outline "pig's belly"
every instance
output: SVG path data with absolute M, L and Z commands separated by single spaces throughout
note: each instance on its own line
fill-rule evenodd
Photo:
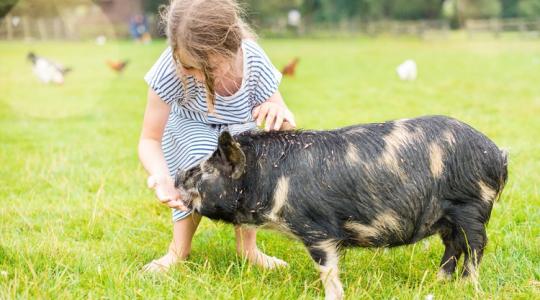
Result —
M 342 230 L 347 233 L 347 242 L 353 245 L 368 247 L 391 247 L 415 243 L 424 238 L 432 235 L 438 232 L 443 215 L 441 201 L 434 199 L 416 199 L 412 200 L 400 200 L 403 201 L 415 201 L 415 203 L 410 205 L 400 205 L 381 203 L 374 205 L 372 210 L 366 208 L 370 206 L 369 204 L 360 205 L 353 209 L 358 215 L 352 216 L 342 223 Z

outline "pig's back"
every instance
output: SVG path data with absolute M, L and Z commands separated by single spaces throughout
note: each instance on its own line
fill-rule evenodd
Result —
M 289 185 L 288 202 L 292 213 L 310 217 L 312 221 L 340 227 L 358 224 L 367 225 L 389 219 L 399 233 L 380 237 L 380 242 L 389 245 L 400 245 L 422 237 L 443 214 L 447 206 L 457 203 L 478 200 L 483 184 L 491 191 L 499 192 L 505 175 L 504 159 L 499 149 L 486 137 L 466 124 L 451 118 L 438 116 L 429 116 L 420 118 L 354 126 L 330 131 L 301 131 L 252 134 L 249 138 L 239 138 L 248 155 L 248 165 L 261 176 L 261 182 L 274 182 L 285 177 Z

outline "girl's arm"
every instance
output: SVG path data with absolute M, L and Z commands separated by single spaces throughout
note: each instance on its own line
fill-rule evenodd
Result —
M 170 106 L 163 102 L 157 94 L 149 87 L 147 99 L 148 99 L 143 121 L 143 125 L 138 148 L 140 161 L 150 175 L 160 175 L 164 176 L 169 174 L 168 170 L 161 148 L 161 142 L 164 130 L 170 111 Z
M 172 208 L 186 209 L 180 200 L 180 196 L 178 192 L 174 187 L 174 181 L 169 174 L 168 170 L 161 147 L 161 142 L 170 111 L 170 105 L 166 104 L 150 87 L 148 93 L 148 100 L 144 116 L 143 126 L 138 147 L 139 156 L 140 160 L 144 167 L 150 175 L 148 182 L 150 187 L 155 188 L 158 199 L 163 203 Z
M 256 119 L 257 126 L 261 126 L 264 120 L 265 124 L 265 131 L 274 130 L 291 130 L 297 127 L 292 112 L 289 110 L 284 101 L 278 89 L 269 99 L 258 106 L 253 110 L 253 118 Z

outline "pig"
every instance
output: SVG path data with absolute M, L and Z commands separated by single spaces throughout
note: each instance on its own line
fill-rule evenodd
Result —
M 442 278 L 451 278 L 460 257 L 465 256 L 462 276 L 478 281 L 478 269 L 487 241 L 486 228 L 494 202 L 500 195 L 507 180 L 507 152 L 501 150 L 487 137 L 463 122 L 444 116 L 425 116 L 417 118 L 352 126 L 334 130 L 320 131 L 248 132 L 233 137 L 224 131 L 219 137 L 217 150 L 201 163 L 188 170 L 179 171 L 176 177 L 176 187 L 185 193 L 184 201 L 196 212 L 208 218 L 234 224 L 276 229 L 300 240 L 304 245 L 318 268 L 325 290 L 326 299 L 343 299 L 344 293 L 338 274 L 339 251 L 346 247 L 393 247 L 415 243 L 431 235 L 439 234 L 445 247 L 438 275 Z

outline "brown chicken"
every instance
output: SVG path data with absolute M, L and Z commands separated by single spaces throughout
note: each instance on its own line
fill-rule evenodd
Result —
M 282 74 L 285 76 L 294 76 L 296 68 L 299 62 L 299 58 L 297 57 L 296 57 L 287 64 L 282 70 Z
M 129 60 L 116 61 L 114 60 L 107 60 L 106 62 L 109 67 L 113 70 L 118 73 L 122 73 L 125 68 L 129 62 Z

